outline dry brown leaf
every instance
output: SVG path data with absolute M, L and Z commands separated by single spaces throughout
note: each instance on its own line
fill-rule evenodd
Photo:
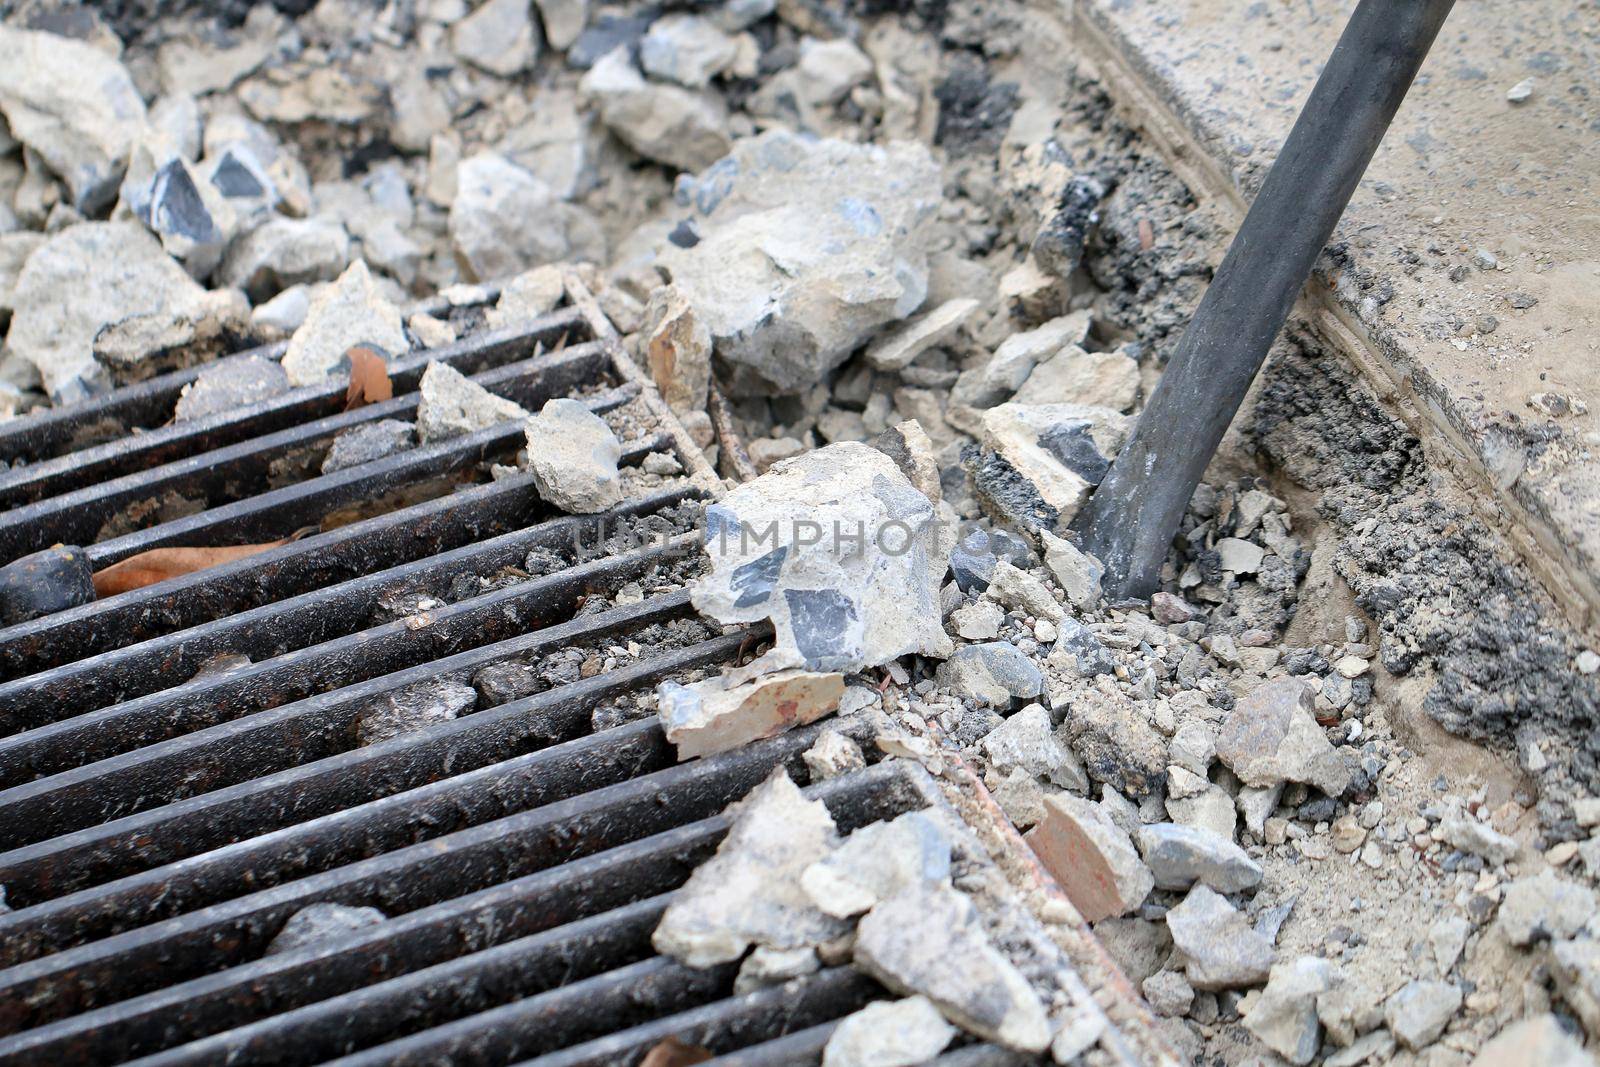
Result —
M 292 537 L 264 543 L 232 546 L 159 548 L 136 554 L 92 574 L 92 581 L 97 597 L 104 597 L 145 587 L 163 581 L 229 562 L 287 544 Z
M 688 1044 L 676 1037 L 669 1037 L 651 1048 L 639 1063 L 639 1067 L 683 1067 L 708 1061 L 713 1058 L 712 1053 L 704 1047 Z
M 387 362 L 382 351 L 371 345 L 358 345 L 349 349 L 346 354 L 351 364 L 346 402 L 346 411 L 393 398 L 393 387 L 387 371 Z

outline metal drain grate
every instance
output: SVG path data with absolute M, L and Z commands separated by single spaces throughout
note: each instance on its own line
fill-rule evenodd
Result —
M 97 569 L 153 548 L 267 541 L 312 524 L 323 532 L 205 570 L 0 630 L 0 933 L 0 1065 L 137 1062 L 145 1064 L 632 1064 L 668 1036 L 709 1047 L 723 1064 L 816 1063 L 836 1022 L 885 991 L 847 966 L 736 996 L 733 965 L 696 971 L 654 954 L 649 938 L 670 895 L 714 851 L 728 827 L 722 811 L 782 765 L 806 783 L 803 754 L 827 722 L 681 766 L 653 716 L 596 730 L 591 713 L 670 678 L 736 661 L 759 632 L 718 633 L 697 620 L 675 570 L 695 540 L 691 510 L 719 493 L 720 483 L 632 361 L 576 276 L 567 307 L 518 328 L 475 332 L 448 348 L 407 354 L 390 365 L 396 398 L 345 413 L 343 383 L 305 388 L 199 422 L 166 424 L 191 370 L 161 375 L 79 406 L 0 426 L 0 561 L 61 542 L 83 544 Z M 625 466 L 657 450 L 675 453 L 687 474 L 596 517 L 553 513 L 524 473 L 484 481 L 483 470 L 524 444 L 513 422 L 325 475 L 313 463 L 337 433 L 377 418 L 414 416 L 421 370 L 436 358 L 530 409 L 563 395 L 626 420 Z M 494 664 L 543 662 L 578 648 L 586 666 L 547 689 L 362 747 L 357 720 L 379 700 L 423 682 L 469 682 Z M 809 787 L 845 831 L 948 799 L 918 763 L 894 759 Z M 279 954 L 266 949 L 295 912 L 319 902 L 379 908 L 387 920 Z M 564 552 L 547 572 L 456 592 L 456 583 Z M 970 1044 L 939 1059 L 949 1067 L 1018 1063 L 1001 1049 Z M 644 543 L 605 537 L 626 522 L 669 535 Z M 830 724 L 869 742 L 869 725 L 849 718 Z M 225 672 L 205 669 L 222 655 L 249 657 Z M 625 600 L 614 595 L 633 582 L 654 588 Z
M 0 1063 L 314 1063 L 349 1055 L 353 1062 L 628 1063 L 668 1033 L 767 1062 L 789 1062 L 784 1035 L 818 1032 L 882 991 L 847 968 L 822 972 L 796 986 L 733 998 L 730 968 L 695 971 L 654 955 L 648 939 L 668 895 L 713 850 L 727 827 L 720 811 L 786 762 L 798 780 L 817 727 L 681 766 L 653 718 L 593 732 L 592 709 L 679 673 L 733 661 L 750 635 L 707 636 L 658 648 L 555 687 L 377 744 L 357 746 L 356 718 L 382 696 L 424 681 L 469 682 L 484 667 L 580 647 L 604 651 L 648 627 L 693 619 L 681 588 L 589 612 L 585 600 L 662 572 L 693 533 L 583 558 L 545 574 L 378 622 L 374 605 L 397 592 L 439 595 L 459 579 L 518 566 L 531 551 L 599 541 L 619 520 L 657 517 L 716 492 L 717 482 L 629 361 L 596 304 L 574 283 L 574 304 L 519 328 L 473 333 L 460 343 L 393 361 L 394 400 L 344 412 L 344 383 L 304 388 L 197 422 L 166 424 L 190 370 L 161 375 L 87 403 L 0 427 L 0 560 L 64 542 L 84 544 L 96 569 L 152 548 L 266 541 L 361 506 L 373 513 L 254 556 L 0 630 L 0 875 L 10 908 L 0 918 Z M 652 427 L 626 444 L 625 465 L 653 451 L 674 451 L 690 476 L 599 517 L 551 513 L 526 474 L 483 483 L 475 472 L 523 444 L 514 422 L 319 477 L 308 464 L 342 430 L 381 418 L 414 416 L 419 376 L 430 358 L 534 410 L 552 396 L 577 396 L 597 412 L 641 404 Z M 812 787 L 846 829 L 940 801 L 922 769 L 894 762 Z M 389 920 L 310 947 L 267 956 L 264 949 L 290 916 L 313 901 L 374 906 Z M 249 656 L 241 670 L 195 675 L 222 654 Z

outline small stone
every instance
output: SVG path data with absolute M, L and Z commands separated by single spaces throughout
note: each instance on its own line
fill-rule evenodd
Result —
M 692 171 L 706 168 L 727 154 L 733 145 L 726 131 L 725 108 L 719 97 L 674 86 L 647 82 L 634 66 L 627 50 L 619 48 L 597 61 L 580 82 L 580 91 L 598 105 L 601 120 L 617 137 L 640 155 L 680 170 Z
M 1385 1002 L 1385 1017 L 1391 1032 L 1401 1045 L 1413 1051 L 1418 1051 L 1433 1043 L 1444 1031 L 1450 1020 L 1461 1007 L 1463 995 L 1459 987 L 1446 982 L 1418 979 L 1410 982 Z
M 364 262 L 357 261 L 312 300 L 304 323 L 293 334 L 281 364 L 292 386 L 319 384 L 348 369 L 348 350 L 361 344 L 390 353 L 402 353 L 409 348 L 398 309 L 381 295 Z
M 1343 656 L 1334 665 L 1334 669 L 1341 677 L 1352 680 L 1358 678 L 1370 670 L 1370 664 L 1368 660 L 1357 656 Z
M 924 352 L 941 344 L 954 334 L 978 308 L 979 301 L 969 298 L 959 298 L 947 302 L 934 309 L 907 321 L 876 340 L 866 349 L 865 360 L 875 369 L 886 371 L 899 371 L 912 363 Z
M 1320 994 L 1317 999 L 1317 1013 L 1329 1040 L 1336 1045 L 1350 1047 L 1357 1043 L 1357 1037 L 1383 1026 L 1383 1016 L 1377 995 L 1357 978 L 1346 977 L 1343 981 Z
M 1205 788 L 1194 795 L 1181 799 L 1169 797 L 1166 804 L 1169 817 L 1178 824 L 1212 833 L 1226 840 L 1232 840 L 1237 830 L 1237 820 L 1234 798 L 1218 785 L 1207 784 Z M 1181 774 L 1189 773 L 1178 768 L 1173 768 Z
M 1168 763 L 1165 745 L 1139 706 L 1119 692 L 1096 691 L 1091 699 L 1075 701 L 1063 727 L 1069 743 L 1082 760 L 1090 777 L 1111 787 L 1126 796 L 1138 798 L 1147 796 L 1165 779 Z M 1056 663 L 1056 654 L 1071 647 L 1067 629 L 1064 625 L 1051 656 L 1051 662 Z M 1054 706 L 1065 706 L 1065 701 L 1052 696 Z
M 945 1049 L 959 1032 L 943 1019 L 936 1005 L 921 995 L 894 1001 L 876 1001 L 846 1017 L 829 1037 L 823 1056 L 823 1067 L 910 1067 L 930 1061 Z
M 1532 78 L 1520 81 L 1506 91 L 1506 100 L 1513 104 L 1523 104 L 1533 96 L 1535 84 Z
M 891 458 L 914 487 L 925 495 L 936 507 L 942 500 L 942 490 L 939 470 L 932 442 L 915 419 L 903 421 L 884 430 L 872 442 L 873 447 Z
M 1207 776 L 1215 756 L 1215 733 L 1204 723 L 1190 722 L 1179 728 L 1173 735 L 1169 748 L 1169 756 L 1172 762 L 1201 777 Z
M 926 812 L 913 810 L 890 821 L 871 824 L 855 831 L 839 848 L 801 872 L 801 886 L 821 910 L 840 919 L 862 914 L 905 888 L 948 883 L 951 873 L 951 842 L 944 828 Z
M 738 57 L 738 47 L 734 39 L 706 18 L 689 14 L 670 14 L 656 19 L 639 44 L 639 63 L 646 73 L 658 79 L 675 82 L 691 89 L 703 88 L 716 76 L 728 70 Z
M 1053 644 L 1058 636 L 1058 631 L 1056 626 L 1047 620 L 1040 619 L 1036 622 L 1034 628 L 1034 635 L 1036 640 L 1043 645 Z
M 526 431 L 528 464 L 541 497 L 570 514 L 594 514 L 621 503 L 622 490 L 618 464 L 624 450 L 607 423 L 579 401 L 563 398 L 548 400 L 538 415 L 528 420 Z
M 354 933 L 386 921 L 388 917 L 377 908 L 345 905 L 331 902 L 319 902 L 307 906 L 292 914 L 279 932 L 268 945 L 264 954 L 268 956 L 289 952 L 310 946 L 321 946 L 334 939 Z
M 866 765 L 864 754 L 856 741 L 849 736 L 832 729 L 823 731 L 812 746 L 802 756 L 813 782 L 822 781 L 863 769 Z
M 508 78 L 532 66 L 539 53 L 539 31 L 531 17 L 529 0 L 484 0 L 471 14 L 455 23 L 451 30 L 451 45 L 458 57 L 488 73 Z
M 1081 551 L 1073 544 L 1046 531 L 1041 531 L 1040 536 L 1045 552 L 1045 564 L 1065 593 L 1069 602 L 1077 609 L 1092 608 L 1101 598 L 1101 582 L 1105 569 L 1096 558 Z
M 980 1037 L 1021 1052 L 1040 1053 L 1051 1043 L 1051 1029 L 1044 1007 L 1026 979 L 992 946 L 970 899 L 947 885 L 907 889 L 873 908 L 858 924 L 854 956 L 856 965 L 898 993 L 924 995 L 934 1002 L 946 1017 Z M 960 967 L 949 966 L 950 960 L 961 960 Z
M 1579 673 L 1585 675 L 1593 675 L 1600 671 L 1600 655 L 1592 650 L 1585 649 L 1574 658 L 1574 666 Z M 1600 800 L 1595 803 L 1600 804 Z
M 1216 990 L 1252 986 L 1266 979 L 1275 956 L 1272 944 L 1253 930 L 1244 916 L 1225 899 L 1202 884 L 1192 889 L 1181 903 L 1167 912 L 1166 922 L 1175 946 L 1183 955 L 1187 977 L 1196 989 Z
M 758 945 L 744 960 L 735 979 L 734 988 L 735 995 L 742 995 L 769 986 L 779 984 L 814 973 L 822 967 L 817 950 L 809 946 L 787 950 L 780 950 Z
M 544 30 L 545 37 L 550 46 L 557 50 L 566 50 L 577 40 L 587 24 L 589 12 L 589 0 L 535 0 Z
M 666 737 L 676 746 L 680 760 L 726 751 L 822 718 L 837 709 L 844 690 L 843 675 L 784 670 L 731 686 L 723 674 L 687 686 L 665 681 L 658 689 L 659 711 Z
M 406 320 L 406 327 L 424 349 L 438 349 L 454 343 L 457 337 L 454 327 L 448 322 L 420 312 L 410 315 Z
M 330 446 L 321 466 L 321 473 L 328 474 L 378 460 L 415 447 L 416 435 L 414 427 L 409 423 L 392 419 L 384 419 L 354 427 L 339 434 Z
M 826 108 L 838 104 L 856 87 L 872 76 L 873 61 L 846 36 L 824 41 L 808 36 L 802 38 L 794 83 L 795 92 L 814 108 Z
M 475 708 L 477 695 L 472 687 L 452 682 L 424 682 L 393 691 L 378 700 L 372 708 L 359 716 L 356 723 L 358 744 L 364 746 L 377 744 L 442 723 L 451 721 Z
M 1091 923 L 1136 911 L 1154 887 L 1154 877 L 1139 857 L 1129 836 L 1121 830 L 1097 804 L 1067 794 L 1045 797 L 1043 820 L 1024 836 L 1044 867 L 1053 875 L 1084 920 Z
M 1036 365 L 1012 399 L 1018 403 L 1072 403 L 1125 411 L 1132 407 L 1138 396 L 1140 381 L 1138 363 L 1121 352 L 1087 352 L 1076 345 L 1070 345 Z
M 257 356 L 247 356 L 235 359 L 224 360 L 201 370 L 195 381 L 184 387 L 175 407 L 174 422 L 184 422 L 237 411 L 289 390 L 290 384 L 287 375 L 276 361 Z
M 1571 938 L 1593 917 L 1597 909 L 1595 894 L 1583 885 L 1565 880 L 1548 871 L 1518 879 L 1507 885 L 1498 916 L 1498 923 L 1511 945 L 1524 946 L 1546 937 L 1556 941 Z
M 1009 706 L 1012 699 L 1031 699 L 1039 696 L 1043 688 L 1043 674 L 1028 657 L 1008 642 L 993 641 L 959 648 L 936 669 L 939 684 L 970 700 L 1003 708 Z
M 482 151 L 462 161 L 456 169 L 457 192 L 450 206 L 448 229 L 456 260 L 471 280 L 486 281 L 519 274 L 535 267 L 570 260 L 605 261 L 605 237 L 597 221 L 582 208 L 558 200 L 546 182 L 496 152 Z
M 559 306 L 565 295 L 565 281 L 560 268 L 546 264 L 518 274 L 502 288 L 495 305 L 486 315 L 488 326 L 496 329 L 524 324 L 552 312 Z
M 1470 816 L 1459 812 L 1452 812 L 1440 821 L 1439 828 L 1445 841 L 1461 851 L 1482 857 L 1492 863 L 1504 863 L 1514 858 L 1519 848 L 1515 840 Z
M 1156 622 L 1166 625 L 1187 623 L 1200 617 L 1201 611 L 1178 596 L 1164 592 L 1156 592 L 1151 599 L 1152 616 Z
M 1324 1067 L 1355 1067 L 1369 1061 L 1379 1064 L 1389 1063 L 1396 1048 L 1395 1040 L 1387 1029 L 1379 1029 L 1368 1033 L 1356 1040 L 1346 1048 L 1324 1060 Z
M 291 334 L 303 324 L 309 312 L 313 287 L 306 285 L 297 285 L 285 290 L 264 303 L 258 305 L 251 310 L 250 321 L 252 326 L 279 334 Z
M 1003 610 L 991 600 L 983 599 L 953 611 L 950 617 L 956 628 L 957 634 L 964 639 L 974 641 L 991 641 L 996 638 L 1005 616 Z
M 1314 704 L 1310 691 L 1295 678 L 1280 678 L 1261 684 L 1238 701 L 1223 723 L 1217 742 L 1217 756 L 1248 786 L 1269 786 L 1286 781 L 1302 782 L 1316 787 L 1332 798 L 1341 795 L 1349 785 L 1353 770 L 1330 744 L 1312 714 Z
M 655 949 L 692 967 L 706 967 L 739 959 L 754 944 L 785 951 L 820 945 L 845 933 L 848 925 L 817 910 L 799 884 L 801 872 L 834 849 L 839 837 L 825 803 L 806 799 L 780 766 L 765 782 L 728 810 L 734 819 L 715 856 L 698 866 L 674 896 L 651 939 Z
M 1142 827 L 1138 836 L 1140 850 L 1154 875 L 1159 888 L 1177 890 L 1186 889 L 1198 881 L 1222 893 L 1240 892 L 1258 885 L 1262 878 L 1262 868 L 1234 843 L 1215 834 L 1170 823 L 1160 823 Z
M 1292 1064 L 1303 1065 L 1311 1062 L 1321 1045 L 1321 1032 L 1317 1004 L 1318 998 L 1340 983 L 1342 978 L 1336 964 L 1316 957 L 1306 956 L 1272 966 L 1267 986 L 1243 1020 L 1245 1027 L 1268 1047 Z
M 473 676 L 472 683 L 479 696 L 479 704 L 481 708 L 497 707 L 534 694 L 547 688 L 546 682 L 528 665 L 515 661 L 488 665 Z
M 1106 1028 L 1105 1015 L 1098 1011 L 1087 1011 L 1077 1013 L 1059 1028 L 1051 1043 L 1051 1058 L 1058 1065 L 1076 1064 L 1100 1040 Z
M 350 239 L 343 225 L 327 218 L 296 219 L 279 217 L 266 222 L 232 244 L 217 273 L 218 280 L 228 286 L 244 289 L 254 303 L 259 303 L 292 286 L 335 279 L 350 263 Z
M 92 580 L 93 568 L 87 553 L 80 547 L 57 545 L 51 548 L 23 556 L 0 568 L 0 623 L 11 626 L 92 602 L 96 596 Z
M 529 419 L 528 412 L 512 401 L 495 395 L 445 363 L 429 361 L 420 380 L 416 427 L 417 437 L 425 444 L 465 435 L 505 422 Z
M 1028 562 L 1030 553 L 1025 542 L 1002 530 L 988 531 L 978 529 L 970 532 L 962 538 L 951 552 L 949 568 L 962 592 L 983 591 L 987 589 L 996 561 L 1002 558 L 1015 564 Z
M 747 450 L 751 460 L 759 473 L 766 473 L 775 464 L 783 460 L 794 458 L 806 451 L 805 446 L 798 440 L 788 437 L 779 438 L 758 438 L 748 443 Z
M 1472 927 L 1469 921 L 1459 916 L 1448 916 L 1438 920 L 1429 928 L 1428 937 L 1440 975 L 1445 977 L 1461 956 Z
M 1145 980 L 1140 987 L 1153 1012 L 1158 1016 L 1176 1018 L 1188 1013 L 1195 997 L 1195 990 L 1183 975 L 1175 971 L 1163 970 Z
M 1054 623 L 1060 621 L 1065 615 L 1064 610 L 1040 579 L 1004 560 L 998 560 L 990 576 L 986 595 L 1005 606 Z
M 1331 827 L 1331 842 L 1335 851 L 1345 854 L 1357 851 L 1366 841 L 1366 832 L 1354 815 L 1347 814 L 1335 820 Z
M 1220 565 L 1223 570 L 1237 574 L 1253 574 L 1258 573 L 1265 555 L 1265 550 L 1260 546 L 1237 537 L 1218 539 L 1214 547 L 1220 558 Z
M 1020 767 L 1013 767 L 1009 772 L 991 792 L 995 800 L 1007 818 L 1020 830 L 1027 830 L 1041 821 L 1045 815 L 1044 801 L 1047 795 L 1045 786 L 1036 778 Z

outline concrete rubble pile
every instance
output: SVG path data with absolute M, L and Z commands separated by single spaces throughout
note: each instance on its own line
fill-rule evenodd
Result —
M 727 670 L 684 671 L 648 695 L 595 708 L 597 731 L 656 714 L 680 759 L 704 758 L 828 718 L 798 784 L 781 770 L 732 809 L 732 831 L 666 910 L 655 947 L 695 966 L 736 965 L 741 992 L 835 966 L 857 966 L 892 994 L 842 1023 L 824 1057 L 834 1067 L 922 1062 L 970 1036 L 1061 1063 L 1098 1063 L 1098 1015 L 1063 1012 L 969 886 L 979 845 L 931 811 L 843 833 L 805 786 L 890 758 L 913 759 L 949 782 L 970 771 L 1070 902 L 1055 925 L 1088 928 L 1142 995 L 1179 1059 L 1222 1063 L 1508 1065 L 1583 1062 L 1600 1028 L 1600 805 L 1584 783 L 1586 715 L 1600 705 L 1600 657 L 1526 608 L 1530 584 L 1478 549 L 1478 520 L 1430 503 L 1415 441 L 1372 405 L 1267 381 L 1194 496 L 1152 599 L 1110 600 L 1072 525 L 1125 441 L 1209 275 L 1226 228 L 1115 114 L 1055 17 L 1013 0 L 898 5 L 744 0 L 683 5 L 507 0 L 186 5 L 153 21 L 66 0 L 27 0 L 0 7 L 0 420 L 81 400 L 177 367 L 200 367 L 171 416 L 199 424 L 303 390 L 341 388 L 360 363 L 415 360 L 417 410 L 344 429 L 305 463 L 316 477 L 513 426 L 517 444 L 481 478 L 526 478 L 552 513 L 594 516 L 689 475 L 678 455 L 624 456 L 660 426 L 584 398 L 541 401 L 450 365 L 449 346 L 480 331 L 511 331 L 566 304 L 579 278 L 710 467 L 728 477 L 720 496 L 607 536 L 647 533 L 698 541 L 698 550 L 574 611 L 639 603 L 649 590 L 686 589 L 700 617 L 394 694 L 360 714 L 355 741 L 374 745 L 597 673 L 653 643 L 747 631 L 753 657 Z M 374 618 L 423 622 L 437 608 L 588 559 L 581 548 L 543 546 L 506 572 L 384 596 Z M 0 617 L 8 625 L 57 608 L 37 574 L 89 579 L 83 550 L 62 546 L 0 575 Z M 306 912 L 280 950 L 382 916 Z M 1268 366 L 1342 375 L 1292 336 Z M 1528 715 L 1549 713 L 1571 736 L 1539 735 Z M 216 358 L 281 340 L 283 356 Z M 1316 418 L 1340 424 L 1337 439 L 1308 434 Z

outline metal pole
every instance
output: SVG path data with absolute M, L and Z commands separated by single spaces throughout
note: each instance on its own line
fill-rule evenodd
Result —
M 1077 522 L 1087 547 L 1107 567 L 1103 586 L 1111 596 L 1147 596 L 1157 588 L 1160 570 L 1192 494 L 1430 48 L 1455 0 L 1360 0 L 1130 438 Z

